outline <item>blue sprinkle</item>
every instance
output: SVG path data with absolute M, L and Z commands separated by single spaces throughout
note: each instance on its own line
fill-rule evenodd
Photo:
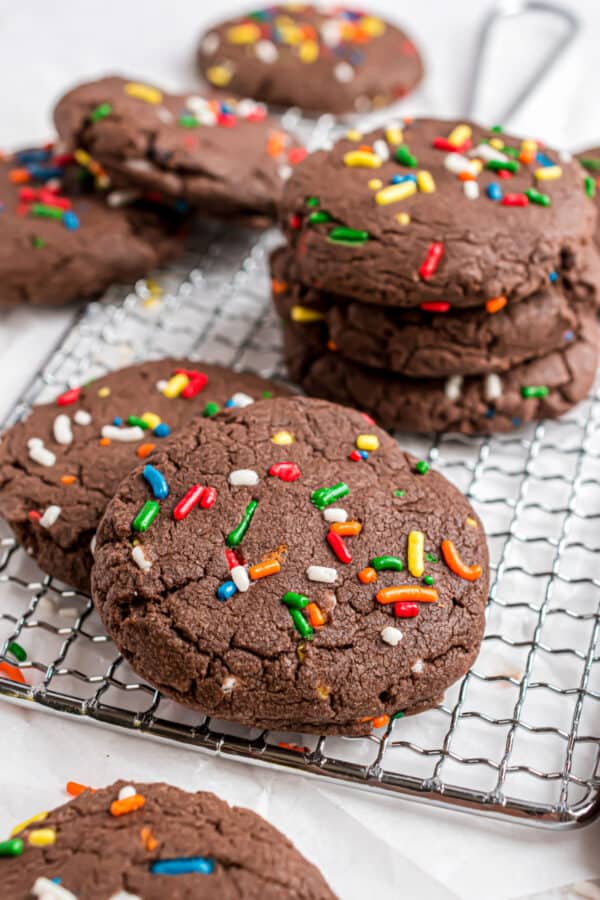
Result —
M 557 282 L 559 277 L 557 271 L 553 271 L 549 273 L 549 282 L 553 284 Z
M 235 407 L 236 403 L 232 400 L 234 399 L 228 399 L 224 404 L 225 408 L 228 408 Z
M 541 152 L 536 153 L 536 162 L 543 167 L 550 167 L 556 165 L 548 156 Z
M 512 419 L 512 425 L 515 427 L 520 427 L 522 423 L 522 422 L 521 418 L 516 417 Z
M 58 167 L 46 167 L 35 164 L 30 164 L 25 167 L 33 179 L 44 182 L 53 178 L 57 178 L 63 176 L 63 170 Z
M 227 114 L 233 114 L 233 110 L 231 106 L 225 102 L 221 102 L 220 105 L 221 112 Z
M 564 336 L 564 340 L 568 342 L 569 342 L 573 341 L 575 336 L 573 330 L 569 330 L 565 332 Z
M 77 230 L 80 226 L 80 222 L 78 217 L 73 211 L 69 210 L 63 213 L 62 220 L 64 226 L 69 230 Z
M 52 883 L 60 885 L 62 883 L 62 879 L 59 877 L 57 876 L 51 879 Z
M 486 411 L 485 416 L 487 419 L 492 419 L 495 415 L 495 411 L 492 407 L 488 407 Z
M 503 196 L 503 192 L 499 185 L 495 183 L 490 183 L 487 188 L 486 191 L 488 198 L 494 201 L 498 201 L 502 200 Z
M 123 419 L 122 418 L 117 416 L 113 420 L 113 425 L 117 427 L 121 427 L 123 423 Z
M 359 450 L 358 452 L 360 456 L 363 460 L 367 460 L 369 456 L 368 452 L 363 450 Z
M 404 183 L 409 181 L 416 182 L 417 180 L 415 175 L 409 174 L 404 175 L 393 175 L 389 183 L 393 184 L 397 184 Z
M 149 484 L 156 499 L 165 499 L 169 494 L 169 488 L 166 480 L 163 474 L 153 466 L 148 464 L 144 467 L 143 476 Z
M 51 151 L 44 149 L 31 149 L 18 152 L 15 155 L 15 159 L 22 165 L 29 163 L 40 163 L 49 160 L 51 156 Z
M 364 54 L 359 51 L 352 51 L 349 56 L 349 60 L 354 66 L 358 66 L 362 64 L 364 60 Z
M 216 595 L 220 601 L 224 601 L 228 599 L 237 593 L 237 587 L 233 581 L 225 581 L 217 588 Z
M 184 200 L 178 200 L 175 204 L 175 210 L 180 213 L 185 213 L 189 211 L 190 207 L 189 203 Z
M 215 865 L 214 860 L 204 857 L 191 857 L 166 860 L 159 860 L 152 863 L 150 867 L 151 873 L 165 875 L 180 875 L 194 873 L 204 874 L 208 875 L 214 871 Z
M 165 423 L 160 423 L 153 431 L 154 435 L 159 438 L 166 437 L 171 433 L 170 427 Z

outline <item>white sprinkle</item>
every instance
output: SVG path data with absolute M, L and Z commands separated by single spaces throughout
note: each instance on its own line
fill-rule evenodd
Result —
M 241 469 L 230 472 L 228 480 L 231 485 L 238 486 L 251 486 L 256 485 L 259 481 L 259 477 L 256 471 L 249 469 Z
M 56 523 L 61 513 L 61 507 L 57 505 L 49 505 L 46 509 L 39 521 L 41 526 L 45 528 L 49 528 Z
M 348 83 L 354 79 L 354 69 L 346 62 L 339 62 L 334 69 L 334 75 L 337 80 L 342 83 Z
M 307 568 L 306 573 L 308 579 L 312 581 L 326 583 L 335 583 L 337 576 L 337 570 L 334 568 L 312 565 Z
M 376 155 L 383 161 L 389 160 L 389 146 L 386 141 L 380 139 L 375 141 L 373 145 L 373 150 Z
M 485 379 L 485 395 L 487 400 L 495 400 L 500 398 L 503 394 L 502 383 L 499 375 L 490 372 Z
M 463 183 L 463 187 L 464 193 L 467 199 L 475 200 L 479 198 L 480 193 L 479 184 L 475 181 L 467 181 Z
M 141 440 L 144 436 L 144 430 L 138 426 L 134 426 L 123 428 L 111 425 L 104 425 L 101 431 L 102 437 L 112 440 L 123 442 L 132 442 Z
M 76 896 L 65 888 L 45 877 L 39 877 L 35 882 L 30 892 L 39 900 L 77 900 Z
M 277 47 L 271 41 L 265 40 L 260 40 L 255 46 L 255 54 L 260 61 L 266 64 L 272 64 L 277 60 L 279 55 Z
M 37 438 L 33 438 L 28 443 L 30 459 L 39 464 L 48 467 L 54 466 L 56 462 L 56 455 L 43 446 L 43 442 Z
M 402 639 L 402 632 L 398 629 L 391 626 L 387 626 L 381 630 L 381 637 L 384 642 L 392 646 L 397 646 Z
M 133 190 L 114 190 L 107 195 L 107 204 L 112 208 L 119 208 L 130 204 L 136 201 L 141 196 L 140 192 Z
M 202 48 L 203 52 L 209 55 L 214 54 L 217 50 L 220 44 L 220 39 L 218 34 L 214 32 L 209 32 L 204 38 L 202 42 Z
M 289 165 L 286 164 L 279 166 L 278 171 L 279 178 L 283 181 L 287 181 L 291 176 L 293 172 L 292 167 Z
M 121 890 L 111 896 L 110 900 L 142 900 L 138 895 L 132 894 L 125 890 Z
M 202 125 L 212 126 L 216 124 L 217 118 L 213 109 L 211 109 L 205 97 L 193 95 L 186 98 L 186 105 Z
M 171 111 L 167 108 L 163 106 L 158 106 L 156 109 L 156 115 L 163 123 L 168 124 L 172 123 L 174 120 L 174 116 Z
M 459 375 L 453 375 L 447 379 L 445 386 L 445 394 L 447 398 L 454 401 L 459 399 L 462 392 L 463 376 Z
M 461 154 L 452 152 L 447 154 L 444 160 L 444 168 L 454 174 L 461 174 L 463 171 L 475 176 L 478 175 L 477 166 L 471 162 L 468 158 Z
M 567 163 L 572 162 L 573 158 L 572 154 L 565 150 L 561 150 L 559 153 L 559 158 L 561 162 Z
M 132 159 L 125 161 L 124 166 L 128 169 L 137 172 L 145 173 L 151 171 L 153 167 L 149 161 L 145 159 Z
M 95 553 L 97 540 L 97 536 L 95 535 L 94 535 L 90 542 L 90 551 L 93 557 L 95 557 Z
M 329 19 L 322 23 L 320 30 L 321 38 L 326 45 L 330 47 L 336 47 L 341 41 L 341 26 L 339 20 Z
M 247 407 L 255 402 L 253 398 L 247 394 L 242 392 L 237 392 L 230 398 L 232 403 L 236 407 Z
M 348 519 L 348 515 L 347 511 L 342 508 L 331 507 L 324 510 L 323 512 L 323 516 L 326 521 L 331 523 L 338 522 L 346 522 Z
M 163 392 L 166 387 L 168 382 L 167 381 L 167 380 L 162 379 L 164 380 L 159 380 L 156 384 L 156 388 L 160 393 L 164 393 Z
M 232 692 L 237 684 L 237 679 L 233 676 L 227 676 L 224 680 L 222 685 L 222 689 L 223 693 L 227 693 Z
M 138 793 L 134 786 L 129 784 L 121 788 L 118 795 L 118 800 L 124 800 L 134 796 Z
M 232 568 L 230 572 L 231 578 L 239 591 L 244 592 L 248 591 L 250 584 L 248 573 L 245 567 L 241 565 L 237 565 Z
M 412 672 L 417 674 L 421 673 L 424 669 L 424 661 L 421 659 L 417 659 L 416 661 L 411 668 Z
M 496 160 L 501 161 L 505 161 L 509 160 L 507 156 L 488 144 L 480 144 L 476 147 L 471 149 L 467 154 L 471 157 L 478 157 L 486 161 Z
M 72 443 L 73 438 L 71 426 L 71 421 L 69 416 L 65 414 L 60 414 L 56 416 L 53 425 L 53 432 L 56 442 L 62 445 L 68 445 Z
M 29 449 L 33 449 L 44 446 L 43 440 L 37 437 L 33 437 L 28 440 L 27 445 Z
M 75 423 L 84 426 L 88 425 L 92 422 L 92 417 L 90 413 L 84 410 L 78 410 L 74 415 L 74 419 Z
M 238 117 L 245 118 L 256 112 L 259 106 L 256 102 L 248 98 L 244 98 L 239 101 L 235 110 Z
M 136 545 L 132 550 L 131 555 L 133 560 L 142 571 L 148 571 L 152 566 L 152 562 L 147 558 L 141 545 Z

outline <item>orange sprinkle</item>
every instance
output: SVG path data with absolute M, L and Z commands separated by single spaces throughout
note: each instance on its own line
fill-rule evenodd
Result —
M 145 799 L 142 795 L 137 794 L 120 800 L 113 801 L 110 806 L 110 813 L 116 817 L 138 810 L 145 805 Z
M 373 153 L 373 147 L 369 145 L 363 144 L 358 147 L 358 151 L 356 152 L 360 152 Z
M 343 536 L 357 536 L 362 530 L 362 523 L 352 520 L 351 521 L 341 522 L 334 522 L 330 527 L 330 531 Z
M 16 184 L 23 184 L 27 183 L 30 179 L 30 174 L 27 169 L 21 168 L 18 168 L 10 170 L 9 175 L 9 179 L 11 183 Z
M 27 682 L 20 669 L 5 662 L 0 662 L 0 674 L 11 680 L 25 685 Z
M 76 476 L 70 475 L 63 475 L 60 480 L 62 484 L 66 485 L 70 485 L 76 482 Z
M 476 180 L 475 176 L 472 173 L 465 171 L 459 173 L 458 177 L 461 182 L 474 181 Z
M 111 441 L 109 438 L 103 437 L 99 439 L 99 444 L 102 446 L 106 446 L 110 445 Z
M 388 715 L 385 714 L 372 719 L 372 724 L 373 728 L 380 728 L 384 727 L 388 724 L 390 720 Z
M 283 152 L 285 144 L 285 134 L 280 131 L 275 131 L 269 137 L 267 143 L 267 154 L 272 157 L 277 157 Z
M 489 314 L 493 314 L 499 311 L 505 307 L 507 303 L 507 298 L 504 296 L 498 296 L 500 297 L 490 298 L 486 303 L 486 310 Z
M 146 443 L 139 446 L 136 452 L 139 458 L 145 458 L 154 450 L 156 445 L 152 443 Z
M 518 158 L 520 162 L 526 165 L 532 164 L 535 160 L 535 153 L 531 151 L 525 150 L 521 150 Z
M 312 602 L 307 605 L 306 610 L 309 617 L 309 622 L 312 627 L 317 628 L 321 627 L 326 624 L 326 618 L 316 603 Z
M 443 540 L 441 546 L 442 554 L 447 565 L 456 575 L 468 581 L 477 581 L 481 576 L 483 571 L 481 566 L 477 564 L 469 566 L 462 561 L 456 548 L 452 541 L 448 540 Z
M 152 833 L 152 829 L 148 826 L 144 826 L 140 832 L 142 841 L 146 850 L 151 852 L 157 848 L 159 842 L 154 837 Z
M 90 787 L 73 781 L 69 781 L 66 785 L 66 790 L 71 796 L 76 797 L 85 791 L 89 791 L 95 794 L 95 789 Z
M 248 571 L 249 577 L 253 580 L 258 580 L 264 577 L 279 573 L 281 569 L 281 564 L 277 559 L 271 558 L 257 564 L 250 566 Z
M 367 567 L 358 572 L 358 577 L 362 584 L 367 584 L 376 582 L 377 578 L 377 573 L 375 569 L 371 567 Z
M 275 278 L 271 280 L 271 288 L 273 294 L 278 295 L 284 293 L 288 288 L 288 284 Z
M 401 586 L 391 586 L 380 590 L 376 596 L 377 601 L 382 604 L 387 604 L 398 601 L 427 602 L 435 602 L 439 599 L 437 589 L 430 587 L 423 587 L 416 585 L 403 585 Z
M 337 352 L 338 348 L 337 344 L 332 340 L 328 340 L 327 345 L 328 350 L 331 352 Z

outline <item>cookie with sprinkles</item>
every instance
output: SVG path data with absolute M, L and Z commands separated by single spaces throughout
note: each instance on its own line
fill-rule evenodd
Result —
M 186 222 L 183 215 L 142 197 L 108 192 L 107 174 L 88 156 L 66 153 L 56 144 L 42 147 L 28 148 L 0 158 L 0 306 L 31 305 L 61 305 L 99 294 L 115 281 L 131 281 L 142 277 L 158 265 L 183 251 Z
M 80 590 L 88 590 L 95 532 L 105 508 L 123 477 L 142 460 L 153 498 L 160 497 L 163 486 L 152 464 L 152 457 L 170 435 L 194 417 L 208 418 L 227 407 L 244 406 L 270 395 L 288 393 L 286 389 L 257 376 L 189 360 L 166 359 L 139 364 L 113 372 L 81 387 L 72 387 L 51 402 L 34 407 L 29 416 L 6 431 L 0 444 L 0 510 L 23 545 L 45 572 Z M 140 549 L 134 556 L 142 570 L 146 564 Z
M 519 364 L 505 372 L 473 376 L 452 375 L 447 378 L 410 378 L 360 364 L 322 345 L 321 350 L 315 350 L 314 344 L 302 343 L 297 331 L 286 328 L 284 332 L 285 355 L 290 376 L 309 394 L 366 410 L 386 429 L 424 433 L 435 432 L 461 432 L 467 434 L 487 434 L 507 432 L 538 419 L 560 417 L 585 398 L 592 387 L 597 368 L 600 337 L 596 315 L 589 315 L 580 321 L 576 337 L 565 343 L 564 348 Z
M 74 150 L 90 154 L 102 165 L 115 184 L 126 189 L 148 192 L 198 207 L 204 212 L 220 217 L 237 217 L 261 225 L 274 217 L 284 182 L 290 175 L 293 168 L 306 154 L 296 141 L 268 116 L 264 107 L 252 100 L 222 99 L 199 94 L 174 95 L 153 86 L 117 77 L 109 77 L 76 86 L 59 101 L 54 114 L 57 130 Z
M 505 297 L 493 298 L 484 309 L 472 308 L 441 314 L 435 310 L 396 308 L 360 303 L 351 298 L 344 298 L 301 284 L 295 277 L 293 256 L 284 248 L 278 248 L 271 257 L 272 294 L 275 307 L 291 335 L 296 334 L 299 347 L 313 346 L 318 353 L 327 345 L 349 360 L 410 377 L 433 378 L 506 371 L 519 363 L 567 346 L 580 336 L 597 303 L 596 285 L 600 284 L 600 259 L 595 251 L 589 251 L 590 267 L 574 283 L 566 276 L 560 282 L 553 276 L 547 287 L 518 303 L 508 304 Z
M 318 869 L 303 857 L 289 839 L 252 810 L 231 806 L 210 792 L 191 793 L 163 783 L 142 784 L 120 781 L 97 791 L 69 781 L 67 789 L 75 798 L 50 812 L 39 812 L 15 827 L 7 840 L 0 842 L 0 873 L 5 895 L 13 900 L 135 900 L 201 900 L 239 898 L 246 900 L 336 900 Z
M 211 28 L 202 38 L 198 51 L 198 61 L 201 72 L 212 85 L 279 106 L 294 106 L 304 110 L 337 113 L 361 112 L 390 104 L 408 94 L 423 78 L 423 65 L 415 44 L 399 27 L 368 13 L 337 6 L 329 8 L 306 4 L 282 4 L 254 10 Z
M 578 281 L 596 232 L 597 212 L 578 162 L 542 145 L 538 140 L 518 138 L 471 123 L 425 119 L 391 122 L 385 127 L 365 135 L 350 130 L 332 149 L 318 151 L 297 167 L 283 194 L 282 221 L 301 283 L 367 303 L 434 310 L 440 313 L 471 306 L 483 307 L 502 296 L 510 305 L 546 288 L 551 275 Z
M 124 480 L 98 528 L 92 595 L 107 630 L 137 673 L 175 700 L 219 718 L 268 729 L 359 735 L 388 724 L 392 716 L 424 709 L 439 701 L 447 687 L 466 672 L 479 651 L 488 586 L 488 554 L 482 525 L 465 498 L 437 472 L 402 451 L 395 441 L 359 412 L 321 401 L 298 397 L 277 399 L 189 425 L 152 462 L 169 484 L 169 493 L 149 527 L 140 532 L 140 515 L 152 497 L 140 466 Z M 216 487 L 216 503 L 210 508 L 181 509 L 196 484 Z M 149 567 L 141 571 L 132 555 L 141 546 Z
M 585 171 L 585 178 L 584 182 L 586 192 L 590 198 L 595 200 L 596 206 L 600 208 L 600 192 L 598 188 L 600 185 L 600 148 L 594 148 L 578 153 L 577 158 Z M 597 244 L 600 245 L 600 225 L 599 225 L 595 238 Z

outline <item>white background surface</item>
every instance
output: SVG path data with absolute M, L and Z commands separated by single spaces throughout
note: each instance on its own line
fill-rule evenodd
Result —
M 301 850 L 317 862 L 343 900 L 376 895 L 382 898 L 498 898 L 519 897 L 600 874 L 600 823 L 575 833 L 551 834 L 325 786 L 300 778 L 207 758 L 191 751 L 154 744 L 1 704 L 0 834 L 29 814 L 63 801 L 66 779 L 100 786 L 119 777 L 154 780 L 164 779 L 191 789 L 212 788 L 229 801 L 252 807 L 289 834 Z M 51 105 L 72 82 L 112 71 L 154 81 L 170 89 L 191 89 L 197 84 L 192 62 L 199 27 L 220 15 L 225 3 L 155 0 L 107 0 L 88 4 L 71 0 L 28 0 L 20 4 L 0 0 L 0 82 L 2 86 L 1 142 L 6 149 L 51 137 Z M 595 0 L 569 0 L 583 20 L 583 33 L 555 73 L 542 85 L 512 129 L 574 149 L 600 143 L 600 115 L 596 90 L 600 79 L 600 4 Z M 404 108 L 406 112 L 463 115 L 478 25 L 491 4 L 475 0 L 421 0 L 404 6 L 403 20 L 425 53 L 429 72 L 426 86 Z M 16 312 L 0 315 L 0 413 L 7 411 L 74 315 L 72 311 Z M 493 121 L 516 78 L 556 36 L 556 28 L 538 19 L 501 36 L 483 87 L 480 118 Z M 380 0 L 376 9 L 393 17 L 397 2 Z

